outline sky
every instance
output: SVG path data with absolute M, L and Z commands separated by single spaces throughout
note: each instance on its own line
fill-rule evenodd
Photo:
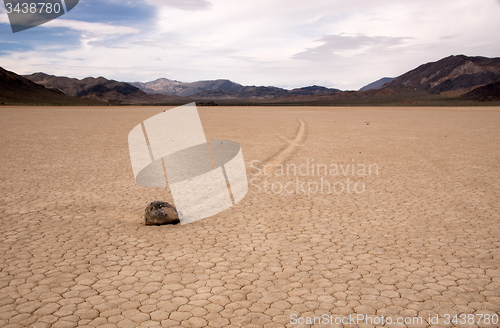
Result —
M 299 0 L 81 0 L 75 8 L 61 17 L 45 24 L 17 33 L 12 33 L 4 5 L 0 5 L 0 67 L 21 74 L 30 74 L 36 72 L 78 78 L 103 76 L 107 78 L 125 82 L 148 81 L 165 78 L 186 82 L 203 80 L 226 79 L 245 85 L 259 85 L 291 88 L 318 85 L 346 90 L 354 90 L 383 77 L 396 77 L 422 64 L 453 55 L 500 57 L 500 0 Z

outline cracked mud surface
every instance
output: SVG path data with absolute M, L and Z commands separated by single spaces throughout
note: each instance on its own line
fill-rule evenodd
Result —
M 269 176 L 269 182 L 277 188 L 289 182 L 320 183 L 322 177 L 328 181 L 345 183 L 347 178 L 365 184 L 365 192 L 317 193 L 308 195 L 294 189 L 293 193 L 258 190 L 263 180 L 250 186 L 248 195 L 241 202 L 216 216 L 182 226 L 144 227 L 141 217 L 145 206 L 154 200 L 173 201 L 166 189 L 144 188 L 135 184 L 128 155 L 127 134 L 136 124 L 166 108 L 154 107 L 3 107 L 0 111 L 0 296 L 0 327 L 302 327 L 290 324 L 290 315 L 305 317 L 326 314 L 342 316 L 353 314 L 405 317 L 469 313 L 499 314 L 500 308 L 500 108 L 250 108 L 199 108 L 207 139 L 227 139 L 241 143 L 250 181 L 253 161 L 260 164 L 280 153 L 297 136 L 298 118 L 307 123 L 307 131 L 285 163 L 298 167 L 303 164 L 377 164 L 379 175 L 301 175 Z M 460 327 L 494 327 L 483 324 Z M 443 323 L 432 327 L 449 327 Z

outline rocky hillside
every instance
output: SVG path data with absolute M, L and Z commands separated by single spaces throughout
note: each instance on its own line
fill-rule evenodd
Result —
M 231 90 L 227 91 L 217 90 L 208 90 L 194 95 L 190 98 L 201 99 L 269 99 L 292 96 L 310 95 L 308 96 L 317 95 L 328 94 L 341 91 L 337 89 L 331 89 L 319 86 L 314 86 L 292 89 L 294 90 L 288 90 L 281 88 L 269 86 L 268 87 L 262 86 L 246 86 L 239 90 Z
M 190 83 L 177 81 L 164 78 L 160 78 L 150 82 L 132 82 L 130 84 L 149 94 L 156 94 L 173 95 L 181 97 L 188 97 L 206 91 L 220 90 L 224 92 L 229 91 L 239 91 L 244 87 L 241 85 L 228 80 L 221 79 L 217 80 L 199 81 Z
M 462 96 L 463 99 L 473 100 L 482 101 L 480 102 L 489 101 L 500 101 L 500 82 L 494 82 L 496 83 L 491 83 L 481 87 L 476 88 L 473 90 L 467 93 Z
M 342 91 L 338 89 L 328 88 L 321 86 L 314 85 L 312 86 L 305 87 L 293 89 L 288 92 L 289 95 L 312 95 L 327 94 L 336 92 L 340 92 Z
M 58 90 L 69 96 L 94 100 L 112 103 L 124 103 L 128 104 L 147 103 L 161 102 L 170 100 L 177 97 L 162 96 L 158 97 L 151 96 L 136 87 L 124 82 L 120 82 L 102 77 L 95 78 L 91 77 L 80 79 L 56 76 L 43 73 L 36 73 L 29 75 L 25 75 L 24 77 L 40 85 Z
M 466 93 L 477 87 L 500 81 L 500 58 L 474 57 L 469 57 L 462 55 L 445 57 L 437 62 L 426 63 L 394 79 L 382 87 L 398 91 L 427 91 L 433 94 L 440 94 L 444 93 L 453 96 L 458 96 Z
M 56 89 L 51 89 L 35 83 L 13 72 L 4 69 L 0 67 L 0 103 L 7 104 L 90 104 L 97 105 L 102 103 L 90 100 L 85 100 L 67 96 L 62 92 Z
M 265 99 L 282 97 L 287 95 L 288 91 L 284 89 L 275 87 L 251 86 L 247 86 L 238 91 L 234 90 L 225 91 L 219 90 L 209 90 L 193 95 L 192 98 L 199 99 Z
M 359 91 L 364 91 L 378 89 L 380 88 L 385 84 L 390 82 L 395 79 L 394 78 L 384 77 L 365 86 L 359 89 Z
M 198 99 L 265 99 L 281 97 L 291 95 L 310 95 L 331 93 L 341 91 L 337 89 L 332 89 L 315 85 L 291 90 L 270 86 L 246 86 L 227 80 L 212 80 L 187 83 L 163 78 L 148 82 L 134 82 L 130 84 L 149 94 L 156 94 L 173 95 Z

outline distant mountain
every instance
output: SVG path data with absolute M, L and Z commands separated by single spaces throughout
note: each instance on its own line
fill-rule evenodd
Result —
M 314 85 L 312 86 L 305 87 L 293 89 L 287 93 L 289 93 L 289 95 L 308 95 L 327 94 L 336 92 L 340 92 L 342 91 L 338 89 L 328 88 L 321 86 Z
M 115 103 L 125 103 L 129 104 L 161 102 L 170 100 L 177 97 L 159 96 L 160 97 L 150 96 L 141 90 L 127 83 L 113 80 L 109 80 L 103 77 L 94 78 L 90 77 L 79 80 L 75 78 L 62 77 L 40 73 L 35 73 L 23 77 L 43 86 L 59 90 L 65 94 L 74 97 L 90 99 L 106 102 Z
M 445 57 L 437 62 L 426 63 L 394 79 L 382 87 L 402 92 L 405 91 L 426 91 L 432 94 L 441 94 L 453 96 L 458 96 L 466 93 L 477 87 L 500 81 L 500 58 L 472 57 L 461 55 Z
M 51 101 L 66 101 L 70 98 L 88 102 L 95 101 L 123 104 L 179 104 L 199 100 L 215 101 L 221 104 L 291 104 L 302 105 L 306 104 L 321 105 L 359 105 L 363 106 L 382 105 L 458 105 L 462 104 L 473 105 L 479 102 L 500 102 L 500 58 L 472 57 L 456 55 L 422 65 L 394 79 L 384 78 L 361 88 L 365 91 L 342 91 L 315 85 L 291 90 L 270 86 L 245 86 L 225 79 L 186 83 L 163 78 L 144 83 L 138 82 L 132 84 L 107 79 L 103 77 L 79 79 L 36 73 L 22 77 L 14 73 L 2 70 L 0 85 L 0 103 L 4 99 L 29 102 L 47 103 Z
M 328 102 L 347 101 L 358 99 L 362 98 L 371 99 L 378 97 L 391 96 L 397 94 L 398 92 L 393 90 L 387 89 L 371 89 L 373 90 L 361 91 L 347 91 L 328 93 L 323 94 L 305 95 L 289 95 L 275 99 L 273 100 L 278 103 L 294 103 L 298 104 L 303 103 L 311 103 L 320 102 L 323 104 L 327 104 Z
M 334 93 L 315 95 L 284 96 L 264 103 L 271 104 L 304 104 L 327 105 L 427 105 L 448 105 L 471 104 L 475 102 L 500 101 L 499 97 L 500 67 L 500 58 L 472 57 L 458 55 L 444 58 L 438 61 L 422 65 L 384 84 L 378 89 L 372 89 L 361 91 L 346 91 Z
M 13 72 L 4 69 L 0 67 L 0 103 L 9 104 L 81 104 L 90 104 L 97 105 L 102 103 L 96 101 L 79 99 L 80 98 L 69 97 L 59 90 L 47 88 L 41 85 L 35 83 Z
M 291 90 L 288 90 L 281 88 L 269 86 L 246 86 L 239 90 L 231 90 L 227 91 L 217 90 L 209 90 L 192 95 L 191 98 L 198 99 L 270 99 L 298 95 L 314 95 L 327 94 L 341 91 L 337 89 L 331 89 L 319 86 L 314 86 L 299 88 Z
M 198 93 L 191 96 L 191 98 L 198 99 L 266 99 L 282 97 L 288 95 L 288 91 L 284 89 L 275 87 L 253 86 L 246 86 L 239 90 L 232 90 L 226 91 L 220 90 L 209 90 Z
M 379 89 L 380 88 L 385 84 L 394 80 L 394 78 L 384 77 L 363 87 L 359 89 L 359 91 L 363 91 L 375 89 Z
M 256 99 L 264 99 L 280 97 L 288 95 L 307 95 L 331 93 L 341 91 L 337 89 L 331 89 L 317 85 L 290 90 L 269 86 L 245 86 L 225 79 L 192 82 L 188 83 L 163 78 L 148 82 L 132 82 L 130 84 L 149 94 L 156 94 L 173 95 L 198 99 Z
M 209 90 L 234 91 L 239 91 L 244 87 L 241 85 L 228 80 L 221 79 L 217 80 L 199 81 L 190 83 L 177 81 L 164 78 L 160 78 L 150 82 L 132 82 L 130 84 L 149 94 L 156 94 L 173 95 L 181 97 L 189 97 L 195 94 Z

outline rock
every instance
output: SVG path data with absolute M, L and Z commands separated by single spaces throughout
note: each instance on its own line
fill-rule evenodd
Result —
M 154 201 L 147 206 L 145 210 L 145 216 L 144 214 L 145 221 L 145 225 L 155 225 L 172 224 L 176 224 L 180 222 L 178 213 L 175 207 L 166 202 Z

